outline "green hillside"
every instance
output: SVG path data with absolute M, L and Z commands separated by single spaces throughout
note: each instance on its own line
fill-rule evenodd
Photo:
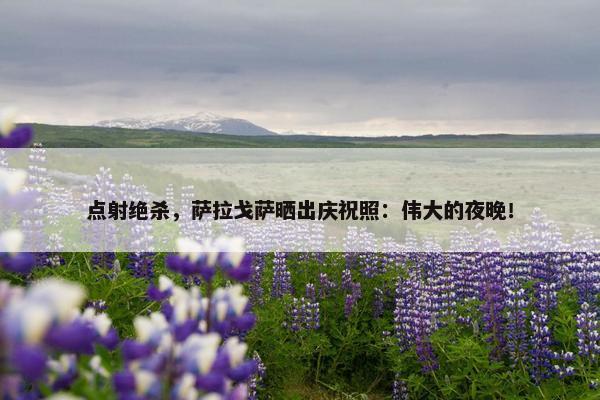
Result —
M 505 134 L 483 135 L 438 135 L 367 138 L 363 137 L 333 137 L 297 135 L 293 136 L 240 136 L 217 134 L 178 132 L 174 131 L 68 126 L 33 124 L 36 134 L 36 142 L 40 142 L 46 147 L 52 148 L 111 147 L 161 147 L 182 148 L 205 147 L 263 147 L 284 148 L 313 147 L 395 147 L 412 148 L 475 147 L 490 148 L 515 147 L 551 147 L 596 148 L 600 147 L 600 134 L 546 135 L 509 135 Z

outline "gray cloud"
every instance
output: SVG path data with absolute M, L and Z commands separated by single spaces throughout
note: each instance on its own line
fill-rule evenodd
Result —
M 247 118 L 273 129 L 378 134 L 454 131 L 484 132 L 495 131 L 534 132 L 571 130 L 600 131 L 597 108 L 600 98 L 600 27 L 597 23 L 600 7 L 597 1 L 469 1 L 329 1 L 272 1 L 234 2 L 133 0 L 125 2 L 110 0 L 84 2 L 73 0 L 5 0 L 2 4 L 2 21 L 0 25 L 0 102 L 17 104 L 29 118 L 52 122 L 84 123 L 106 118 L 170 112 L 212 111 Z

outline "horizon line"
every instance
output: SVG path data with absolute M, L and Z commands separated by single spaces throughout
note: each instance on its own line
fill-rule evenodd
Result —
M 348 134 L 305 132 L 307 133 L 298 132 L 288 133 L 288 131 L 280 132 L 272 131 L 276 136 L 285 137 L 293 137 L 297 136 L 310 137 L 319 137 L 358 138 L 383 139 L 386 138 L 405 138 L 436 137 L 453 136 L 458 137 L 465 136 L 469 137 L 484 136 L 585 136 L 600 135 L 600 132 L 555 132 L 533 133 L 529 132 L 519 133 L 495 132 L 495 133 L 444 133 L 396 134 L 373 135 L 363 134 Z M 116 127 L 107 127 L 90 124 L 62 124 L 38 122 L 19 122 L 19 124 L 37 125 L 77 127 L 108 129 L 135 130 L 136 131 L 160 131 L 184 133 L 198 134 L 217 135 L 260 137 L 274 137 L 269 135 L 243 135 L 232 133 L 221 133 L 171 129 L 155 128 L 142 129 L 138 128 Z

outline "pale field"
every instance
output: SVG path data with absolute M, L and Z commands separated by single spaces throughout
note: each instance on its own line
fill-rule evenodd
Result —
M 425 203 L 435 199 L 439 204 L 449 200 L 465 201 L 476 199 L 482 201 L 497 200 L 514 203 L 514 218 L 506 221 L 485 221 L 481 227 L 494 229 L 501 238 L 527 224 L 534 207 L 538 207 L 557 223 L 567 240 L 575 229 L 590 228 L 600 237 L 600 150 L 591 149 L 303 149 L 94 149 L 48 149 L 49 170 L 68 172 L 77 178 L 70 182 L 57 182 L 80 194 L 83 189 L 82 182 L 91 182 L 91 174 L 101 166 L 111 167 L 115 183 L 119 184 L 125 171 L 131 174 L 136 185 L 145 185 L 157 199 L 164 199 L 164 188 L 168 183 L 174 186 L 176 203 L 180 203 L 180 187 L 194 184 L 194 197 L 198 199 L 235 201 L 264 199 L 283 200 L 377 200 L 388 204 L 387 213 L 389 218 L 367 223 L 354 222 L 350 225 L 365 226 L 380 236 L 390 236 L 401 242 L 407 230 L 423 235 L 434 235 L 441 243 L 447 243 L 450 231 L 462 226 L 475 230 L 476 222 L 443 221 L 403 221 L 402 201 L 414 199 Z M 340 240 L 349 223 L 336 221 L 327 225 L 327 236 L 334 235 Z
M 194 180 L 213 179 L 237 186 L 257 199 L 268 198 L 298 200 L 308 199 L 315 200 L 366 199 L 383 201 L 389 205 L 387 220 L 369 224 L 372 230 L 392 234 L 409 229 L 417 233 L 431 233 L 441 239 L 459 224 L 473 228 L 475 223 L 409 221 L 402 223 L 402 205 L 404 200 L 427 202 L 432 199 L 442 203 L 448 200 L 498 200 L 514 203 L 514 218 L 505 222 L 493 221 L 484 223 L 484 227 L 491 227 L 501 234 L 520 228 L 527 222 L 534 207 L 538 207 L 559 225 L 564 234 L 569 235 L 576 229 L 588 227 L 597 232 L 600 225 L 600 156 L 598 151 L 558 150 L 524 150 L 490 151 L 483 154 L 449 154 L 445 149 L 441 157 L 412 157 L 408 159 L 382 159 L 347 161 L 334 159 L 304 162 L 258 162 L 230 161 L 226 163 L 193 163 L 161 165 L 172 172 Z

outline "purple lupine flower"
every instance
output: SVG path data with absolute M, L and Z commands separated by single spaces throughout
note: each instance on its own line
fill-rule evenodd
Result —
M 180 239 L 177 244 L 178 250 L 178 254 L 171 254 L 166 257 L 165 264 L 171 270 L 184 276 L 200 276 L 206 281 L 212 281 L 216 271 L 216 264 L 215 266 L 216 257 L 209 257 L 208 253 L 204 255 L 204 247 L 198 243 L 187 239 Z
M 298 332 L 301 326 L 300 322 L 300 318 L 299 301 L 297 298 L 292 298 L 292 301 L 289 307 L 287 319 L 289 320 L 283 323 L 284 327 L 288 328 L 293 332 Z
M 531 264 L 531 274 L 534 281 L 534 289 L 535 305 L 542 313 L 550 313 L 557 305 L 557 291 L 560 289 L 559 284 L 559 275 L 556 270 L 554 262 L 550 262 L 548 255 L 544 253 L 534 253 L 529 256 Z
M 400 265 L 401 247 L 395 240 L 389 237 L 385 237 L 382 239 L 381 250 L 382 252 L 379 258 L 378 262 L 380 267 L 379 270 L 382 273 L 395 270 Z
M 254 271 L 252 279 L 250 285 L 250 301 L 253 306 L 261 306 L 264 302 L 264 290 L 262 285 L 262 281 L 265 264 L 265 253 L 255 253 L 253 256 L 253 267 Z
M 597 298 L 600 291 L 600 259 L 597 254 L 577 253 L 573 257 L 573 259 L 569 268 L 570 272 L 572 285 L 577 289 L 580 303 L 586 302 L 589 304 L 593 304 Z
M 107 220 L 94 221 L 83 225 L 83 233 L 85 238 L 89 243 L 93 252 L 91 264 L 103 269 L 112 269 L 115 259 L 114 252 L 117 245 L 117 228 L 113 221 Z M 117 198 L 116 189 L 110 169 L 101 167 L 90 185 L 84 185 L 84 192 L 82 196 L 86 204 L 91 204 L 95 201 L 109 202 Z
M 358 253 L 358 263 L 360 270 L 361 274 L 366 278 L 373 278 L 376 274 L 380 272 L 378 262 L 378 258 L 377 253 Z
M 416 297 L 414 287 L 409 281 L 399 278 L 396 285 L 395 296 L 394 323 L 394 329 L 396 338 L 401 351 L 407 350 L 412 344 L 414 340 L 414 320 L 412 314 Z
M 503 260 L 502 258 L 503 265 L 502 269 L 503 279 L 503 284 L 508 290 L 516 291 L 520 288 L 527 282 L 533 279 L 532 268 L 534 264 L 534 257 L 524 253 L 503 253 Z
M 53 233 L 48 236 L 48 244 L 47 248 L 49 250 L 46 263 L 52 267 L 57 267 L 65 265 L 65 259 L 60 253 L 64 251 L 64 247 L 62 235 L 59 233 Z
M 453 283 L 455 287 L 454 296 L 454 301 L 462 303 L 469 302 L 479 299 L 480 295 L 479 285 L 480 281 L 479 277 L 481 272 L 477 262 L 475 254 L 471 253 L 452 253 L 448 255 L 448 262 L 453 279 Z M 471 324 L 471 316 L 467 314 L 457 315 L 457 321 L 467 324 Z
M 119 398 L 131 398 L 156 399 L 160 398 L 162 388 L 157 375 L 149 371 L 142 369 L 134 372 L 126 371 L 115 373 L 113 377 L 113 383 L 115 390 L 119 395 Z
M 208 330 L 217 332 L 224 337 L 228 337 L 234 329 L 237 332 L 245 332 L 249 330 L 254 326 L 255 320 L 255 316 L 250 311 L 250 306 L 248 302 L 248 298 L 242 294 L 242 285 L 234 285 L 224 288 L 217 288 L 211 297 L 210 304 L 213 310 L 207 318 Z
M 63 266 L 67 263 L 66 262 L 63 256 L 59 254 L 53 253 L 46 253 L 47 255 L 45 262 L 45 265 L 56 268 L 57 267 Z
M 429 337 L 435 328 L 437 324 L 431 298 L 431 287 L 422 284 L 417 284 L 417 295 L 414 307 L 411 311 L 413 320 L 413 325 L 412 329 L 414 337 L 415 349 L 418 358 L 421 363 L 421 368 L 422 372 L 427 373 L 434 371 L 438 368 L 438 362 L 432 346 L 430 342 Z
M 314 253 L 314 257 L 316 261 L 320 264 L 322 264 L 325 262 L 326 254 L 324 251 L 318 251 Z M 324 237 L 319 238 L 321 239 L 321 243 L 325 242 L 324 241 Z M 323 248 L 320 249 L 323 250 Z
M 106 303 L 106 301 L 99 299 L 97 300 L 89 300 L 86 304 L 86 308 L 91 308 L 97 312 L 101 313 L 106 311 L 108 307 Z
M 135 252 L 128 255 L 129 263 L 127 267 L 135 277 L 142 278 L 154 278 L 154 263 L 155 253 L 141 252 Z
M 347 294 L 345 298 L 344 307 L 344 314 L 347 319 L 352 313 L 356 300 L 352 294 Z
M 25 275 L 29 274 L 35 265 L 35 256 L 30 253 L 19 252 L 24 240 L 23 234 L 17 230 L 11 230 L 0 233 L 0 267 L 7 271 Z
M 202 280 L 199 276 L 195 276 L 191 275 L 193 276 L 182 276 L 182 282 L 184 287 L 186 288 L 190 288 L 193 286 L 199 286 L 202 284 Z
M 539 309 L 549 312 L 557 306 L 557 287 L 556 283 L 540 282 L 542 281 L 534 283 L 534 289 L 536 297 L 536 304 Z
M 193 286 L 187 290 L 174 284 L 168 277 L 160 276 L 158 285 L 149 288 L 149 295 L 156 299 L 162 299 L 161 311 L 153 313 L 146 317 L 139 316 L 133 321 L 137 338 L 123 342 L 123 356 L 126 362 L 124 370 L 115 375 L 113 385 L 123 399 L 134 395 L 149 399 L 160 399 L 163 393 L 170 393 L 172 398 L 179 399 L 198 398 L 205 395 L 222 396 L 217 398 L 245 399 L 247 395 L 246 381 L 257 371 L 257 361 L 245 359 L 247 345 L 231 332 L 248 330 L 254 323 L 254 317 L 249 311 L 248 298 L 242 294 L 242 285 L 217 288 L 208 299 L 202 298 L 199 287 Z M 206 259 L 207 255 L 198 253 L 192 259 Z M 208 260 L 208 265 L 217 265 Z M 234 260 L 231 267 L 236 269 Z
M 58 390 L 68 387 L 75 378 L 73 357 L 77 354 L 91 354 L 96 344 L 112 349 L 117 345 L 118 338 L 109 318 L 104 314 L 99 314 L 88 308 L 82 313 L 78 312 L 85 295 L 83 289 L 79 286 L 56 279 L 44 279 L 33 284 L 26 290 L 12 291 L 12 295 L 4 296 L 0 314 L 0 336 L 2 340 L 1 352 L 7 356 L 12 369 L 24 383 L 30 385 L 45 381 Z M 50 354 L 56 355 L 60 362 L 57 364 L 48 358 Z M 69 353 L 74 355 L 61 354 Z
M 237 278 L 241 281 L 245 281 L 248 276 L 245 271 L 251 269 L 252 259 L 243 253 L 243 245 L 236 239 L 219 238 L 214 242 L 210 242 L 203 245 L 187 240 L 177 241 L 181 253 L 177 256 L 168 256 L 167 263 L 171 262 L 170 268 L 177 271 L 185 270 L 184 276 L 191 276 L 190 269 L 213 269 L 211 273 L 203 275 L 205 279 L 214 275 L 214 271 L 218 267 L 222 269 L 226 275 L 233 279 Z M 248 298 L 242 295 L 242 285 L 234 285 L 223 288 L 218 288 L 212 292 L 210 300 L 204 300 L 204 304 L 197 317 L 203 321 L 205 331 L 217 332 L 224 336 L 228 336 L 234 329 L 239 332 L 248 330 L 254 323 L 254 315 L 249 312 L 250 306 Z M 163 302 L 163 313 L 169 319 L 175 316 L 180 323 L 184 322 L 181 315 L 177 315 L 177 307 L 188 307 L 187 303 L 178 302 L 177 306 L 167 299 L 181 299 L 175 294 L 182 291 L 168 277 L 160 276 L 157 286 L 151 284 L 148 290 L 148 296 L 153 300 Z M 191 286 L 192 296 L 199 297 L 197 286 Z M 227 254 L 228 249 L 234 252 L 231 254 Z M 226 240 L 231 240 L 230 244 L 226 244 Z M 201 301 L 198 297 L 194 302 Z M 238 271 L 244 269 L 243 273 Z
M 408 389 L 405 381 L 400 378 L 398 374 L 396 374 L 393 384 L 392 389 L 392 400 L 409 400 Z
M 525 291 L 523 288 L 516 290 L 507 289 L 506 305 L 505 309 L 506 313 L 505 317 L 506 321 L 506 347 L 510 357 L 514 365 L 527 361 L 528 338 L 527 331 L 527 308 L 528 304 Z
M 236 281 L 243 282 L 249 281 L 252 277 L 254 270 L 252 266 L 252 255 L 245 252 L 243 239 L 237 238 L 219 237 L 212 243 L 213 251 L 218 253 L 217 262 L 220 268 L 227 277 Z
M 99 268 L 108 269 L 112 269 L 116 260 L 116 254 L 113 252 L 94 252 L 91 257 L 90 261 L 92 265 Z
M 344 256 L 346 263 L 346 269 L 350 269 L 354 268 L 357 263 L 358 255 L 357 253 L 351 252 L 346 252 L 345 251 Z
M 25 275 L 29 274 L 35 265 L 35 256 L 29 253 L 25 253 L 21 251 L 26 239 L 23 232 L 12 229 L 0 233 L 0 267 L 8 271 Z M 23 197 L 29 197 L 24 189 L 27 175 L 24 171 L 9 171 L 0 167 L 0 207 L 5 208 L 19 207 L 16 204 L 12 205 L 12 201 L 28 203 Z
M 342 271 L 341 288 L 344 290 L 352 290 L 352 286 L 353 282 L 352 279 L 352 275 L 350 269 L 347 268 Z
M 23 211 L 23 217 L 21 223 L 22 231 L 25 236 L 25 247 L 30 248 L 36 247 L 39 250 L 48 250 L 47 236 L 44 230 L 44 221 L 47 214 L 46 203 L 47 205 L 47 196 L 45 188 L 48 180 L 46 166 L 46 150 L 39 145 L 35 145 L 30 150 L 28 159 L 29 163 L 27 171 L 27 179 L 25 192 L 30 194 L 34 199 L 34 204 Z M 46 251 L 42 253 L 36 253 L 36 265 L 41 266 L 47 266 L 49 255 Z
M 383 315 L 384 307 L 384 298 L 383 291 L 379 288 L 375 288 L 374 290 L 373 305 L 373 317 L 377 319 L 378 318 L 379 318 Z
M 28 192 L 26 186 L 28 179 L 27 172 L 20 170 L 16 170 L 0 167 L 0 204 L 3 208 L 17 210 L 26 209 L 34 205 L 35 200 L 35 196 Z
M 288 308 L 287 319 L 284 323 L 284 327 L 286 327 L 293 332 L 297 332 L 303 330 L 317 330 L 320 326 L 320 310 L 319 303 L 309 301 L 311 300 L 304 298 L 293 298 Z
M 360 282 L 353 282 L 351 285 L 351 292 L 353 296 L 356 300 L 359 300 L 361 297 L 362 299 L 362 286 Z
M 34 382 L 41 380 L 46 373 L 47 355 L 45 351 L 40 346 L 20 345 L 13 345 L 8 356 L 9 363 L 12 367 L 25 381 Z
M 489 340 L 493 347 L 491 357 L 498 359 L 500 356 L 504 346 L 504 318 L 503 314 L 504 306 L 503 290 L 501 284 L 501 266 L 498 262 L 498 258 L 494 253 L 484 256 L 484 280 L 482 290 L 482 302 L 481 310 L 483 314 L 483 330 L 490 335 Z
M 33 131 L 31 127 L 27 125 L 15 125 L 16 111 L 13 109 L 2 110 L 0 117 L 0 148 L 18 148 L 27 147 L 33 138 Z
M 274 256 L 273 263 L 273 280 L 271 294 L 272 298 L 280 298 L 287 294 L 291 294 L 293 292 L 292 288 L 291 279 L 291 275 L 287 268 L 286 263 L 286 257 L 285 253 L 276 252 Z
M 320 273 L 319 276 L 319 298 L 323 299 L 329 296 L 331 293 L 336 287 L 335 283 L 331 280 L 329 279 L 327 274 L 325 273 Z
M 557 378 L 562 379 L 574 375 L 575 371 L 574 367 L 569 364 L 572 364 L 575 358 L 574 353 L 570 352 L 561 351 L 560 353 L 554 351 L 552 358 L 554 362 L 552 371 Z
M 45 340 L 49 345 L 67 352 L 75 352 L 85 354 L 89 354 L 93 353 L 93 342 L 88 339 L 94 336 L 94 331 L 92 325 L 77 320 L 70 324 L 54 327 L 46 333 Z
M 246 254 L 241 239 L 220 237 L 214 240 L 208 240 L 201 244 L 190 239 L 184 238 L 177 239 L 177 243 L 178 254 L 172 254 L 167 257 L 165 262 L 168 268 L 185 276 L 199 275 L 206 281 L 211 281 L 217 271 L 217 267 L 228 277 L 234 280 L 243 282 L 249 280 L 252 276 L 253 271 L 252 264 L 252 255 Z
M 530 374 L 536 384 L 539 384 L 542 380 L 551 377 L 553 352 L 550 347 L 552 342 L 550 330 L 548 326 L 548 316 L 539 311 L 532 311 L 530 325 L 531 329 L 530 348 L 529 354 Z
M 600 354 L 600 341 L 599 322 L 597 312 L 592 310 L 590 306 L 586 301 L 581 306 L 580 312 L 576 315 L 577 327 L 578 353 L 581 357 L 590 361 L 591 362 L 595 362 Z
M 314 303 L 309 303 L 308 307 L 310 312 L 310 319 L 308 325 L 310 329 L 314 329 L 315 330 L 320 328 L 320 307 L 318 302 L 312 302 Z
M 406 351 L 414 344 L 423 372 L 428 373 L 438 368 L 438 361 L 431 345 L 429 337 L 439 325 L 436 308 L 432 301 L 435 288 L 423 281 L 419 275 L 425 271 L 416 271 L 415 276 L 408 279 L 399 278 L 396 288 L 396 306 L 394 312 L 395 333 L 401 351 Z
M 305 287 L 305 294 L 306 298 L 310 300 L 311 302 L 315 302 L 316 300 L 316 292 L 315 285 L 311 283 L 307 283 Z
M 434 310 L 440 323 L 452 320 L 456 315 L 456 284 L 452 269 L 451 262 L 445 255 L 439 255 L 434 261 L 438 266 L 433 270 L 429 279 L 431 283 L 432 298 L 432 302 L 434 306 Z
M 419 335 L 416 340 L 416 345 L 415 349 L 418 359 L 421 364 L 421 371 L 426 374 L 434 371 L 438 369 L 439 365 L 437 359 L 430 341 L 428 337 Z
M 169 278 L 163 275 L 158 278 L 158 286 L 151 282 L 147 291 L 148 298 L 153 301 L 161 302 L 169 298 L 173 293 L 175 286 L 174 282 Z
M 180 234 L 184 237 L 200 242 L 212 236 L 210 229 L 212 222 L 205 217 L 200 221 L 190 218 L 186 218 L 179 222 Z M 189 185 L 180 187 L 180 197 L 178 207 L 179 215 L 192 215 L 192 202 L 196 199 L 194 186 Z M 166 196 L 172 199 L 167 204 L 175 204 L 175 200 L 172 186 L 166 188 Z
M 135 219 L 130 219 L 128 223 L 118 225 L 118 235 L 117 239 L 120 247 L 129 248 L 132 252 L 129 256 L 129 262 L 127 266 L 131 271 L 134 276 L 149 278 L 153 276 L 154 248 L 155 243 L 153 232 L 152 224 Z M 151 196 L 145 186 L 135 184 L 132 176 L 124 173 L 121 183 L 114 189 L 117 194 L 117 198 L 130 204 L 138 204 Z M 166 203 L 170 206 L 173 203 Z
M 54 393 L 57 392 L 68 389 L 78 377 L 77 358 L 74 354 L 63 354 L 56 359 L 52 359 L 48 360 L 47 365 L 49 372 L 49 377 L 48 382 Z
M 300 312 L 302 324 L 305 329 L 314 329 L 318 328 L 319 322 L 319 310 L 318 303 L 312 303 L 309 299 L 301 298 L 301 303 Z
M 266 368 L 259 355 L 256 351 L 253 355 L 253 360 L 255 360 L 257 367 L 256 373 L 252 376 L 248 382 L 248 400 L 258 400 L 258 390 L 263 384 L 263 382 L 266 377 Z

